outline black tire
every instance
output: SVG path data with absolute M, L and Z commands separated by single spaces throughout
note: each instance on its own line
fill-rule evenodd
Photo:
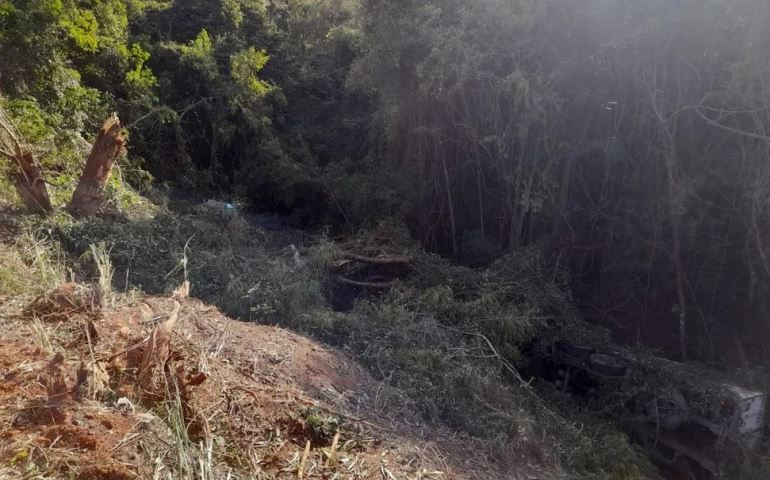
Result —
M 603 377 L 618 378 L 626 377 L 629 367 L 627 363 L 621 359 L 610 355 L 596 353 L 589 356 L 587 363 L 589 370 L 593 373 Z
M 573 344 L 565 342 L 561 342 L 557 344 L 557 351 L 561 354 L 576 358 L 582 358 L 587 357 L 595 352 L 594 348 L 590 346 L 578 344 Z
M 587 358 L 596 350 L 592 347 L 578 344 L 572 344 L 564 342 L 561 342 L 556 345 L 556 353 L 558 358 L 567 365 L 578 368 L 583 368 Z

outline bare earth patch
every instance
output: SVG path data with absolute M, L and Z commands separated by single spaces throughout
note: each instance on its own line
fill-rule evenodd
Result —
M 498 470 L 477 441 L 424 425 L 404 395 L 373 380 L 363 368 L 339 352 L 282 329 L 234 321 L 181 291 L 173 297 L 119 298 L 114 308 L 102 308 L 91 288 L 68 284 L 26 305 L 3 301 L 0 310 L 0 478 L 75 478 L 84 480 L 158 478 L 239 478 L 442 479 L 548 478 Z

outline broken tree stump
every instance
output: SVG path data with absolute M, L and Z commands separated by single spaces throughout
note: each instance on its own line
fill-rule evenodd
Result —
M 104 188 L 109 177 L 113 163 L 119 154 L 125 143 L 125 138 L 119 118 L 114 114 L 106 120 L 99 132 L 87 160 L 85 167 L 73 196 L 66 208 L 73 216 L 80 218 L 91 216 L 100 210 L 104 202 Z
M 31 149 L 27 146 L 10 117 L 4 109 L 0 106 L 0 153 L 11 161 L 12 165 L 9 174 L 17 192 L 29 213 L 49 213 L 52 209 L 51 202 L 43 175 L 42 168 L 33 155 Z
M 52 207 L 46 184 L 43 175 L 42 168 L 30 151 L 25 151 L 18 147 L 13 159 L 17 166 L 16 170 L 10 174 L 15 188 L 25 206 L 26 210 L 30 213 L 39 214 L 46 214 L 52 211 Z

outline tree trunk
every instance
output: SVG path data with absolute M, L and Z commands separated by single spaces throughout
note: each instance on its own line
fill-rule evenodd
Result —
M 457 237 L 457 233 L 453 199 L 452 195 L 450 178 L 446 160 L 442 151 L 441 156 L 441 160 L 443 172 L 448 205 L 450 223 L 453 258 L 457 259 L 459 254 Z
M 31 213 L 40 213 L 44 214 L 50 212 L 52 208 L 41 166 L 36 160 L 5 110 L 0 106 L 0 155 L 7 157 L 17 167 L 10 172 L 11 179 L 27 210 Z
M 17 153 L 12 157 L 18 168 L 11 175 L 14 185 L 26 208 L 29 213 L 40 214 L 46 214 L 53 210 L 40 164 L 36 161 L 32 153 L 17 147 Z
M 91 152 L 88 157 L 85 168 L 70 202 L 66 208 L 73 216 L 80 218 L 90 216 L 98 212 L 103 204 L 104 198 L 103 191 L 112 168 L 112 164 L 120 152 L 125 142 L 125 138 L 121 130 L 121 123 L 117 116 L 113 114 L 110 118 L 106 120 L 98 135 Z

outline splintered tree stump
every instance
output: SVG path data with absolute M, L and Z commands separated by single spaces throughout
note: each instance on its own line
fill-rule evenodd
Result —
M 35 158 L 30 149 L 23 141 L 20 134 L 5 110 L 0 106 L 0 154 L 9 159 L 14 167 L 10 170 L 9 174 L 17 192 L 29 213 L 47 213 L 51 211 L 52 207 L 43 175 L 42 168 Z
M 17 147 L 17 151 L 13 158 L 18 168 L 11 175 L 16 190 L 23 202 L 28 212 L 38 214 L 44 214 L 49 213 L 52 209 L 51 202 L 43 176 L 42 168 L 30 151 L 23 151 Z
M 91 152 L 88 157 L 85 168 L 70 202 L 66 208 L 72 215 L 79 218 L 91 216 L 98 212 L 104 204 L 104 188 L 111 171 L 113 163 L 119 154 L 125 143 L 125 138 L 119 118 L 114 113 L 104 124 L 99 132 Z

